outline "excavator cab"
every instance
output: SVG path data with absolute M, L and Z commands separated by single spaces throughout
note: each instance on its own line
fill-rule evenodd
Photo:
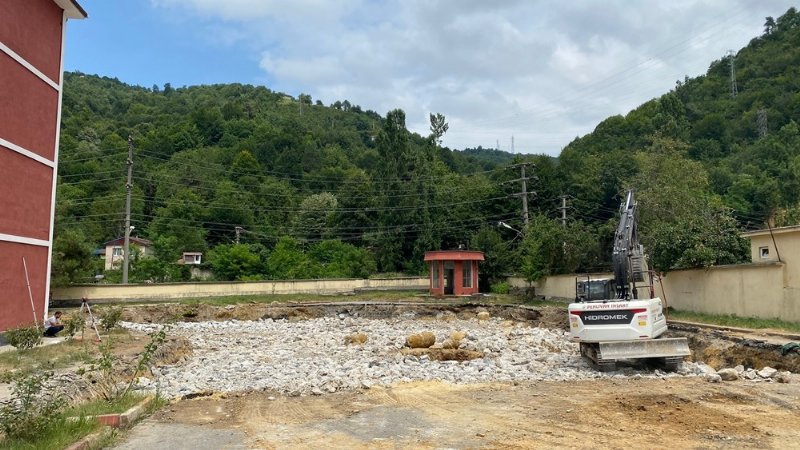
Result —
M 614 278 L 609 278 L 591 279 L 588 275 L 585 277 L 576 277 L 576 301 L 581 302 L 612 299 L 616 298 L 616 292 Z

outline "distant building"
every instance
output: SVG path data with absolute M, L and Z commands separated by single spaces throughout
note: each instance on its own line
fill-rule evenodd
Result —
M 124 236 L 104 243 L 104 256 L 105 262 L 104 266 L 105 270 L 119 269 L 122 265 L 124 260 Z M 130 237 L 129 242 L 132 249 L 137 248 L 140 253 L 140 257 L 153 256 L 153 245 L 151 241 L 142 238 Z
M 471 295 L 479 292 L 478 281 L 478 261 L 484 261 L 484 255 L 481 251 L 459 250 L 446 250 L 444 251 L 430 251 L 425 253 L 424 260 L 429 263 L 430 289 L 431 295 Z
M 183 252 L 182 257 L 179 261 L 180 264 L 191 265 L 198 265 L 202 264 L 202 252 Z
M 0 5 L 0 293 L 0 331 L 30 323 L 35 320 L 40 323 L 47 313 L 53 231 L 56 175 L 57 171 L 62 90 L 64 41 L 67 19 L 83 19 L 88 15 L 75 0 L 1 0 Z

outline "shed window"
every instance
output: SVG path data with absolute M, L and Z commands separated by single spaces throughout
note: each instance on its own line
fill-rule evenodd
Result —
M 439 275 L 439 262 L 437 261 L 433 261 L 431 265 L 432 287 L 435 288 L 439 288 L 440 286 Z
M 472 288 L 472 261 L 465 261 L 463 265 L 463 273 L 462 286 L 466 288 Z
M 767 246 L 763 247 L 759 247 L 759 254 L 761 259 L 769 259 L 769 247 L 765 247 Z

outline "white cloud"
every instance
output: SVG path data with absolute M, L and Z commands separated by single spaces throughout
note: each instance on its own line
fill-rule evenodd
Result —
M 555 154 L 577 135 L 587 133 L 608 115 L 621 114 L 674 87 L 675 80 L 704 73 L 711 61 L 721 58 L 729 48 L 738 49 L 759 33 L 766 15 L 780 16 L 791 4 L 786 0 L 777 0 L 771 3 L 687 0 L 664 2 L 555 2 L 504 1 L 498 4 L 477 0 L 297 0 L 290 2 L 275 0 L 151 0 L 155 8 L 194 14 L 201 25 L 212 31 L 207 38 L 234 51 L 250 51 L 273 83 L 268 87 L 295 95 L 304 92 L 328 104 L 343 99 L 381 113 L 397 107 L 405 109 L 410 130 L 427 133 L 428 112 L 444 113 L 451 125 L 444 143 L 454 148 L 477 146 L 494 147 L 498 139 L 506 150 L 513 133 L 517 151 Z

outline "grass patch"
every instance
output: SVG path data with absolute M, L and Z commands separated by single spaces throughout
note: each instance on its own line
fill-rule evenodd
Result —
M 40 450 L 64 448 L 101 427 L 101 426 L 96 420 L 81 420 L 73 422 L 65 420 L 65 416 L 46 424 L 48 425 L 37 434 L 35 441 L 24 440 L 20 439 L 8 439 L 0 440 L 0 448 L 12 450 Z
M 800 332 L 800 323 L 788 322 L 776 319 L 767 319 L 743 317 L 732 315 L 717 315 L 684 311 L 671 309 L 669 313 L 669 318 L 673 320 L 679 320 L 703 323 L 724 326 L 752 329 L 770 329 L 791 332 Z
M 81 417 L 115 413 L 122 413 L 144 400 L 148 396 L 130 392 L 125 395 L 110 402 L 100 398 L 70 408 L 64 413 L 68 416 Z
M 11 371 L 22 373 L 28 373 L 45 369 L 49 370 L 65 368 L 78 363 L 84 363 L 89 364 L 99 353 L 94 342 L 94 330 L 87 329 L 83 340 L 67 340 L 60 343 L 38 347 L 26 350 L 9 351 L 0 354 L 0 372 Z M 113 337 L 115 340 L 128 338 L 131 334 L 126 330 L 118 329 L 102 335 L 104 341 Z
M 49 369 L 56 369 L 66 367 L 78 362 L 89 362 L 91 358 L 91 354 L 85 342 L 73 341 L 63 341 L 65 342 L 25 350 L 11 351 L 0 354 L 0 370 L 16 370 L 25 373 L 44 368 Z

